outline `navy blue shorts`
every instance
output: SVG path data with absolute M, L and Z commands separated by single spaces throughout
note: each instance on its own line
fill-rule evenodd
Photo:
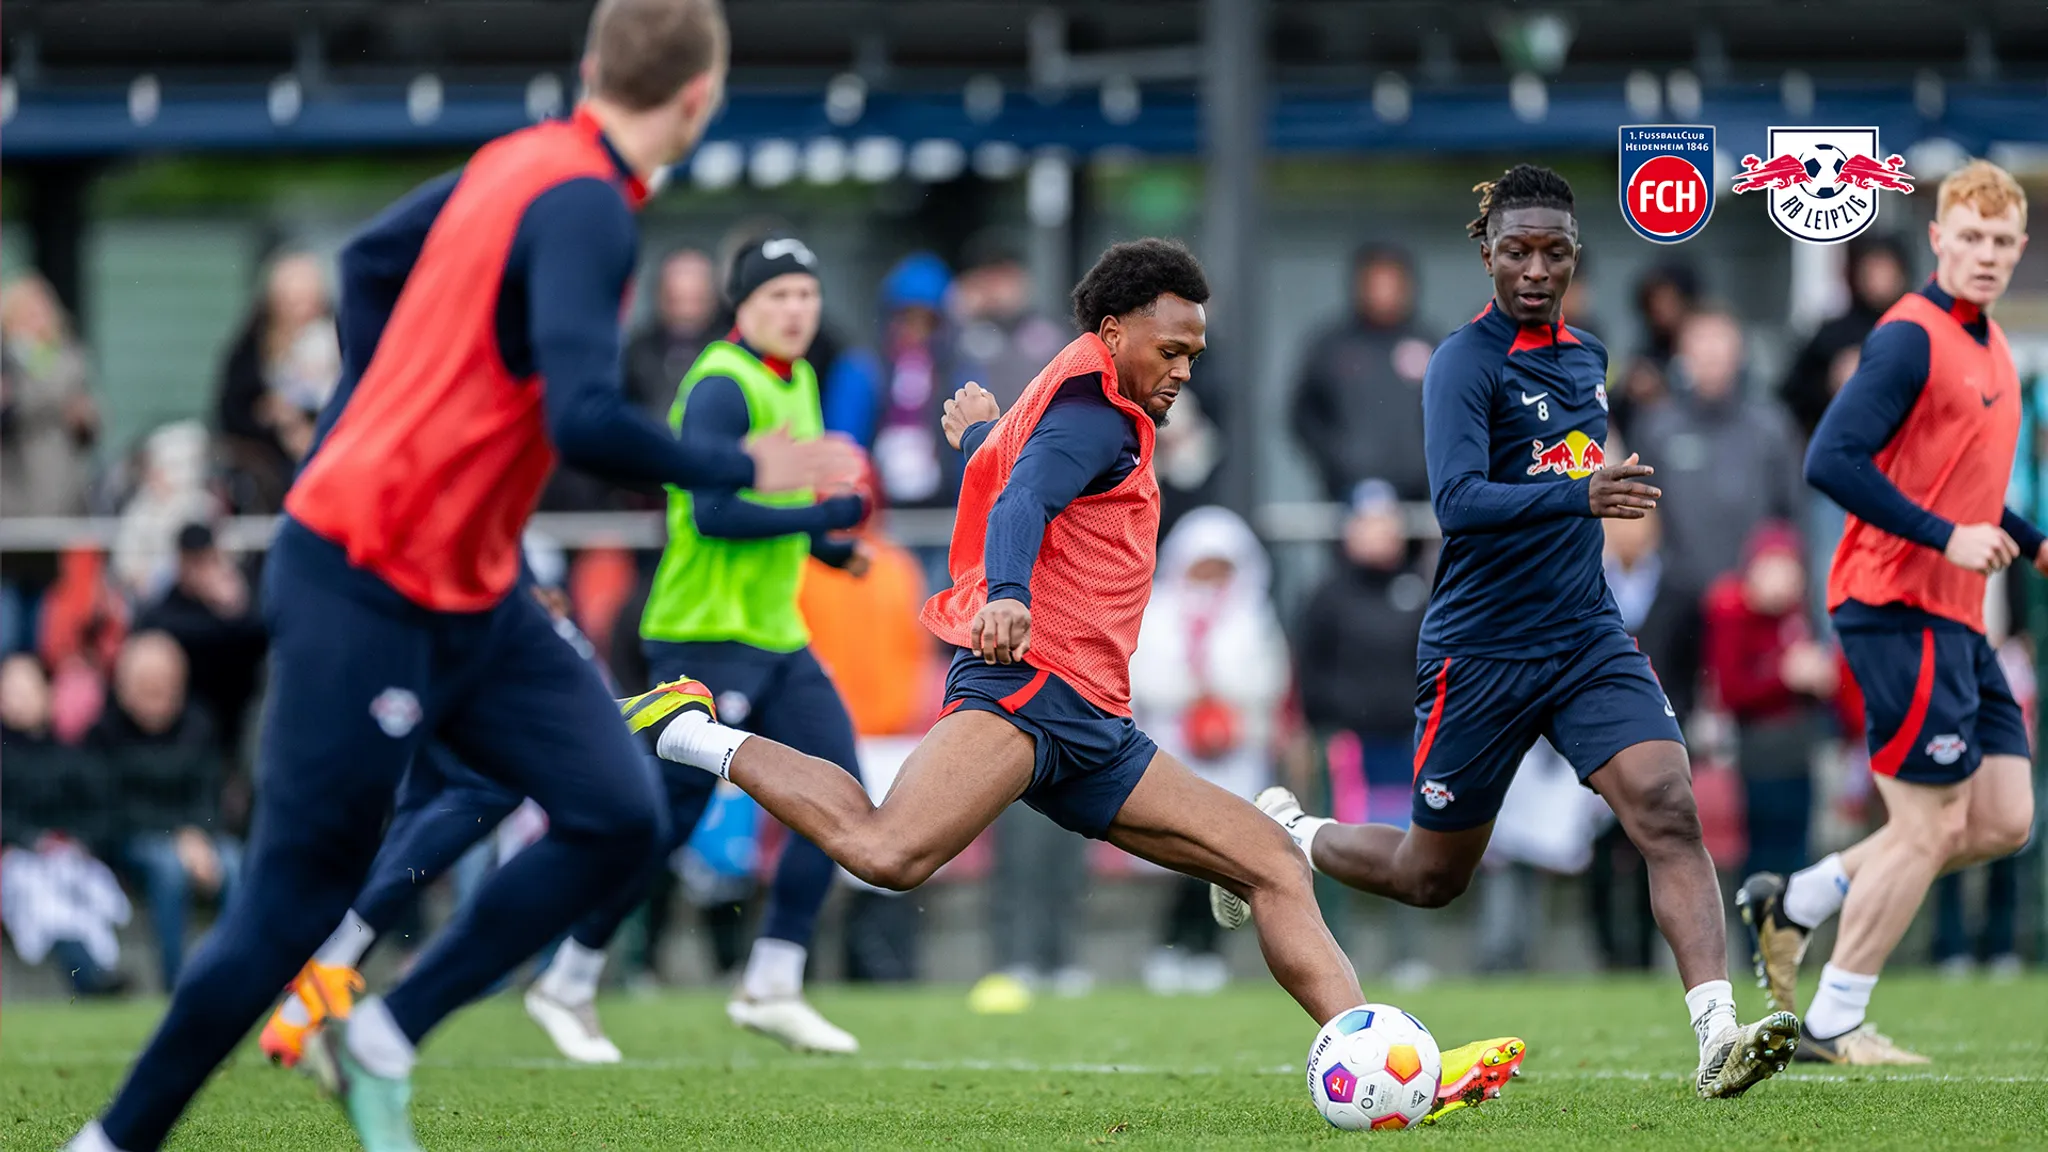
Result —
M 1952 784 L 1969 778 L 1985 755 L 2030 755 L 2029 740 L 2023 714 L 1985 637 L 1961 624 L 1927 615 L 1921 627 L 1878 629 L 1846 628 L 1837 630 L 1847 663 L 1865 698 L 1866 730 L 1872 772 L 1915 783 Z
M 1115 716 L 1096 707 L 1059 677 L 1024 664 L 990 665 L 972 653 L 960 649 L 948 670 L 942 716 L 963 709 L 986 711 L 1002 717 L 1034 739 L 1035 749 L 1034 777 L 1022 800 L 1061 826 L 1090 838 L 1102 838 L 1159 749 L 1128 716 Z
M 1456 656 L 1418 662 L 1413 823 L 1431 831 L 1456 832 L 1486 824 L 1496 817 L 1513 775 L 1540 735 L 1572 764 L 1581 783 L 1623 749 L 1652 740 L 1683 741 L 1679 724 L 1650 664 L 1627 633 L 1616 627 L 1602 630 L 1577 647 L 1536 659 Z

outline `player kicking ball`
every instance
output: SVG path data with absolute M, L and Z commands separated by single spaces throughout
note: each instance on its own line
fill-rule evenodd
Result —
M 1887 823 L 1865 840 L 1788 878 L 1762 872 L 1747 878 L 1736 898 L 1750 932 L 1759 979 L 1781 1007 L 1794 1004 L 1798 969 L 1811 931 L 1839 911 L 1839 933 L 1804 1021 L 1799 1058 L 1849 1065 L 1924 1064 L 1928 1059 L 1896 1044 L 1866 1022 L 1866 1009 L 1883 964 L 1905 933 L 1936 876 L 2015 853 L 2028 840 L 2034 809 L 2027 725 L 1983 632 L 1987 575 L 2021 557 L 2048 572 L 2041 531 L 2003 505 L 2023 416 L 2020 383 L 2004 334 L 1984 311 L 2003 294 L 2026 244 L 2026 197 L 2011 174 L 1979 159 L 1942 181 L 1929 237 L 1938 264 L 1932 281 L 1891 306 L 1865 343 L 1859 365 L 1818 426 L 1804 465 L 1808 481 L 1850 513 L 1830 571 L 1828 606 L 1850 668 L 1865 697 L 1871 767 Z
M 1352 887 L 1421 907 L 1440 907 L 1464 892 L 1485 851 L 1497 813 L 1517 766 L 1539 736 L 1545 737 L 1611 806 L 1648 865 L 1654 914 L 1675 955 L 1700 1053 L 1694 1085 L 1702 1098 L 1736 1097 L 1783 1068 L 1797 1042 L 1797 1018 L 1780 1010 L 1747 1027 L 1738 1023 L 1727 973 L 1724 915 L 1716 874 L 1703 842 L 1681 730 L 1649 664 L 1625 630 L 1603 576 L 1601 518 L 1640 519 L 1660 495 L 1635 457 L 1607 463 L 1606 349 L 1591 335 L 1561 323 L 1558 314 L 1580 252 L 1571 187 L 1549 169 L 1520 164 L 1480 187 L 1480 215 L 1470 226 L 1495 293 L 1481 313 L 1437 347 L 1423 385 L 1425 445 L 1434 511 L 1445 535 L 1439 574 L 1423 623 L 1417 666 L 1415 781 L 1412 826 L 1346 825 L 1306 815 L 1290 791 L 1270 788 L 1255 803 L 1288 831 L 1316 869 Z M 1226 928 L 1265 913 L 1220 889 L 1211 904 Z
M 1152 465 L 1155 437 L 1205 345 L 1206 278 L 1192 255 L 1177 242 L 1149 239 L 1110 247 L 1073 292 L 1079 336 L 1044 369 L 1005 415 L 986 391 L 969 384 L 945 406 L 947 441 L 969 455 L 950 556 L 954 584 L 925 605 L 924 624 L 958 650 L 948 673 L 942 717 L 908 759 L 879 807 L 841 766 L 707 718 L 686 685 L 669 684 L 621 703 L 630 723 L 662 757 L 726 777 L 866 883 L 901 892 L 920 885 L 1020 798 L 1058 823 L 1171 869 L 1220 883 L 1256 910 L 1263 952 L 1275 977 L 1319 1025 L 1362 1002 L 1357 976 L 1320 917 L 1304 862 L 1285 834 L 1246 802 L 1199 778 L 1135 727 L 1130 715 L 1130 660 L 1152 584 L 1160 503 Z M 1524 1044 L 1506 1037 L 1446 1051 L 1436 1116 L 1494 1095 L 1520 1065 Z

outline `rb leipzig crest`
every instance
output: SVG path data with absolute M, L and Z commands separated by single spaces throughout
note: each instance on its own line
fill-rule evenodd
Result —
M 1820 244 L 1844 242 L 1865 231 L 1877 219 L 1881 191 L 1912 193 L 1914 176 L 1904 171 L 1904 158 L 1880 151 L 1877 128 L 1810 127 L 1786 128 L 1770 127 L 1765 156 L 1745 155 L 1730 191 L 1739 194 L 1761 190 L 1767 193 L 1770 217 L 1779 229 L 1795 239 Z
M 1689 239 L 1704 228 L 1714 208 L 1713 164 L 1715 131 L 1712 125 L 1638 125 L 1619 128 L 1620 170 L 1620 197 L 1623 218 L 1638 235 L 1657 244 L 1673 244 Z

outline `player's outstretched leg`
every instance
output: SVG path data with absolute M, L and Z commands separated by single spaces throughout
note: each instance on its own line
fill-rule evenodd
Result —
M 303 1053 L 308 1032 L 328 1018 L 346 1018 L 366 985 L 357 967 L 371 945 L 416 903 L 420 893 L 519 805 L 522 798 L 477 777 L 456 763 L 445 747 L 430 744 L 421 751 L 399 785 L 394 813 L 366 880 L 342 921 L 301 970 L 259 1035 L 259 1049 L 276 1064 L 294 1068 Z
M 1292 840 L 1272 821 L 1238 797 L 1199 778 L 1169 754 L 1157 753 L 1109 826 L 1107 840 L 1130 853 L 1182 873 L 1212 882 L 1245 902 L 1258 929 L 1262 951 L 1275 978 L 1319 1025 L 1358 1005 L 1362 999 L 1356 973 L 1324 922 L 1314 897 L 1311 872 Z M 1502 1086 L 1517 1073 L 1527 1046 L 1518 1038 L 1505 1037 L 1446 1050 L 1438 1104 L 1430 1118 L 1498 1096 Z
M 828 856 L 865 883 L 898 892 L 917 887 L 961 851 L 1031 784 L 1035 763 L 1034 739 L 995 714 L 965 709 L 941 718 L 905 762 L 883 804 L 876 806 L 858 780 L 833 763 L 690 713 L 676 701 L 676 685 L 668 684 L 619 703 L 629 725 L 662 758 L 723 776 L 746 792 L 785 827 L 817 844 Z

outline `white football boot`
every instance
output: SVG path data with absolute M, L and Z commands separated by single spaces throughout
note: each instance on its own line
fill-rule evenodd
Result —
M 527 1013 L 547 1034 L 565 1059 L 578 1064 L 614 1064 L 621 1062 L 622 1054 L 615 1044 L 606 1037 L 592 1001 L 571 1004 L 547 995 L 537 983 L 524 994 L 524 1006 Z
M 727 1016 L 736 1025 L 772 1038 L 797 1051 L 831 1054 L 851 1054 L 859 1052 L 859 1043 L 854 1036 L 830 1022 L 799 995 L 764 999 L 751 999 L 738 995 L 727 1002 Z

